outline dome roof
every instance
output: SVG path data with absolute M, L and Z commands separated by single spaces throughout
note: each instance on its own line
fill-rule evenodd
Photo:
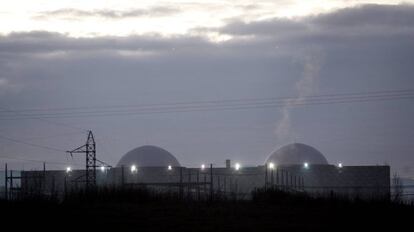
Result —
M 140 167 L 165 167 L 169 165 L 175 167 L 179 167 L 180 163 L 178 161 L 172 154 L 165 150 L 159 147 L 150 145 L 146 145 L 134 149 L 126 153 L 119 161 L 117 165 L 119 167 L 123 165 L 126 166 L 136 165 Z
M 299 164 L 301 165 L 306 162 L 310 164 L 323 164 L 327 165 L 328 162 L 322 153 L 316 149 L 310 146 L 300 143 L 294 143 L 282 147 L 272 153 L 268 158 L 266 164 L 271 162 L 277 165 L 292 165 Z

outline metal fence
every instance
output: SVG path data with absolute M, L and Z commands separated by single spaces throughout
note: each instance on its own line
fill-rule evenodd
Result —
M 275 170 L 267 170 L 259 172 L 252 172 L 246 171 L 230 173 L 225 173 L 218 171 L 213 172 L 194 169 L 178 168 L 174 171 L 156 174 L 160 180 L 156 181 L 147 180 L 142 176 L 119 168 L 111 173 L 102 173 L 97 176 L 98 186 L 103 187 L 142 188 L 144 187 L 153 191 L 176 194 L 181 198 L 195 199 L 201 200 L 215 198 L 240 199 L 249 199 L 253 190 L 260 188 L 274 188 L 284 191 L 301 192 L 324 196 L 329 195 L 342 196 L 347 197 L 351 196 L 355 197 L 372 194 L 384 191 L 385 195 L 392 199 L 398 198 L 405 202 L 411 202 L 414 198 L 414 185 L 402 185 L 398 190 L 392 185 L 387 187 L 375 186 L 311 186 L 307 185 L 303 176 L 293 174 L 286 170 L 281 169 Z M 0 171 L 0 198 L 5 198 L 12 199 L 23 195 L 34 194 L 40 194 L 60 196 L 83 189 L 85 184 L 81 178 L 83 172 L 79 169 L 79 176 L 74 173 L 69 174 L 64 171 L 25 171 L 25 172 L 7 170 L 7 176 L 5 171 Z

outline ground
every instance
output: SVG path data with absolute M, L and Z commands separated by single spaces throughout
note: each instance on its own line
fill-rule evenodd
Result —
M 50 200 L 29 199 L 16 201 L 0 202 L 1 214 L 2 221 L 17 229 L 32 229 L 75 230 L 86 229 L 140 231 L 275 231 L 332 230 L 336 231 L 362 229 L 371 231 L 389 229 L 409 228 L 414 212 L 414 206 L 382 201 L 348 201 L 336 199 L 314 199 L 281 195 L 276 199 L 272 199 L 260 197 L 251 201 L 220 200 L 211 202 L 207 201 L 199 202 L 188 200 L 153 198 L 145 198 L 139 199 L 139 193 L 136 200 L 131 200 L 131 196 L 114 199 L 107 196 L 91 198 L 90 196 L 81 196 L 61 202 Z

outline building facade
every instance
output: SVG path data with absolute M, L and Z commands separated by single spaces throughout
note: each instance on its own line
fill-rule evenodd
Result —
M 196 168 L 182 167 L 172 154 L 163 149 L 153 146 L 144 146 L 130 151 L 122 158 L 116 167 L 108 168 L 96 168 L 96 186 L 101 187 L 145 187 L 153 191 L 162 192 L 178 193 L 193 198 L 207 198 L 213 195 L 217 197 L 235 197 L 239 199 L 249 199 L 253 190 L 260 188 L 277 188 L 285 191 L 304 192 L 314 195 L 334 195 L 355 198 L 390 198 L 390 166 L 354 166 L 330 165 L 320 152 L 309 146 L 302 144 L 291 144 L 280 149 L 271 154 L 264 164 L 254 167 L 241 167 L 237 164 L 232 165 L 230 160 L 225 161 L 225 167 L 212 167 L 205 165 Z M 21 171 L 21 191 L 26 194 L 37 193 L 52 195 L 62 195 L 85 188 L 84 178 L 85 170 L 50 170 L 46 171 Z

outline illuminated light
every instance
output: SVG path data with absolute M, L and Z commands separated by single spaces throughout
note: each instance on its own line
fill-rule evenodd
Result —
M 275 164 L 271 162 L 271 163 L 268 164 L 268 168 L 273 169 L 275 168 Z
M 309 166 L 309 165 L 306 161 L 304 164 L 304 168 L 308 168 Z
M 201 170 L 204 170 L 205 169 L 205 165 L 203 163 L 201 166 Z
M 104 172 L 105 172 L 105 166 L 101 166 L 101 171 Z
M 339 168 L 342 168 L 344 166 L 342 165 L 344 164 L 340 163 L 338 165 Z
M 136 165 L 132 165 L 131 168 L 131 172 L 133 173 L 137 172 L 137 168 Z
M 66 173 L 68 173 L 72 171 L 71 167 L 70 166 L 66 168 Z
M 235 170 L 239 170 L 241 167 L 242 166 L 238 163 L 236 163 L 235 166 Z
M 170 165 L 168 165 L 168 170 L 172 170 L 172 166 Z

